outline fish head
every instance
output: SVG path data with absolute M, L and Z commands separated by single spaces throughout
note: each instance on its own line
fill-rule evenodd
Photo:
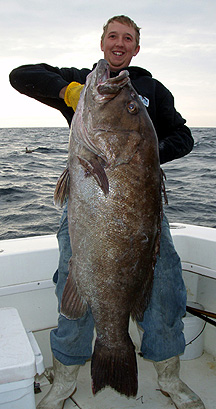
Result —
M 124 70 L 114 77 L 110 77 L 110 68 L 108 63 L 105 59 L 101 59 L 94 70 L 87 77 L 85 86 L 82 92 L 73 121 L 74 132 L 74 136 L 76 140 L 104 160 L 108 166 L 121 163 L 121 158 L 125 159 L 125 155 L 120 152 L 130 152 L 129 159 L 134 152 L 134 150 L 142 138 L 146 138 L 146 130 L 153 127 L 145 107 L 138 94 L 133 87 L 130 80 L 128 71 Z M 126 150 L 125 145 L 128 145 Z

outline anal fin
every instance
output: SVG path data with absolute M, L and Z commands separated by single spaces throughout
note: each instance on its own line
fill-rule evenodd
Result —
M 68 276 L 67 281 L 64 288 L 61 305 L 61 314 L 65 316 L 66 318 L 71 319 L 76 319 L 81 318 L 85 314 L 87 310 L 87 306 L 88 306 L 86 301 L 80 294 L 77 288 L 77 286 L 71 272 L 70 272 Z

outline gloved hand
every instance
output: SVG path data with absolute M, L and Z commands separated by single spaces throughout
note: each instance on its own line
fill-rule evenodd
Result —
M 75 82 L 72 82 L 67 86 L 64 97 L 64 100 L 67 106 L 72 107 L 74 111 L 75 112 L 80 96 L 80 94 L 84 86 L 79 83 L 74 81 Z

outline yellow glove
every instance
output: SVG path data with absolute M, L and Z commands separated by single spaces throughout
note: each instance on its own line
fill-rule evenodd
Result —
M 80 94 L 84 86 L 77 82 L 71 82 L 67 87 L 65 93 L 64 100 L 67 106 L 72 107 L 75 112 L 80 96 Z

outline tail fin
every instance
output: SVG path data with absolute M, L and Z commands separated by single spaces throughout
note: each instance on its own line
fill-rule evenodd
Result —
M 99 339 L 96 339 L 94 351 L 92 357 L 91 366 L 92 386 L 93 394 L 95 394 L 103 388 L 110 386 L 118 392 L 127 396 L 136 396 L 138 387 L 137 372 L 137 364 L 134 346 L 128 334 L 128 341 L 124 350 L 120 349 L 111 349 L 100 343 Z

